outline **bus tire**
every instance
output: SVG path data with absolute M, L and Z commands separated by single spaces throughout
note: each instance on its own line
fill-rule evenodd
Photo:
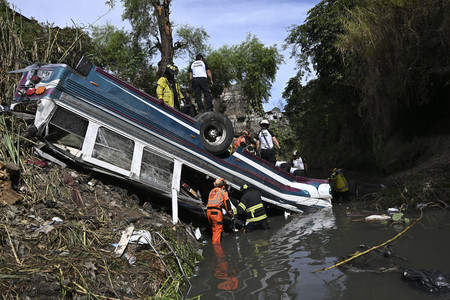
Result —
M 224 115 L 220 113 L 216 112 L 206 112 L 199 116 L 198 120 L 201 120 L 200 133 L 200 139 L 203 146 L 210 153 L 215 155 L 219 155 L 227 151 L 233 140 L 234 136 L 234 130 L 231 121 Z

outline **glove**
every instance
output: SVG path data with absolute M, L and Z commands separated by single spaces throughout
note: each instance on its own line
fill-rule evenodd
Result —
M 163 99 L 159 99 L 161 107 L 162 106 L 166 105 L 165 104 L 164 100 Z

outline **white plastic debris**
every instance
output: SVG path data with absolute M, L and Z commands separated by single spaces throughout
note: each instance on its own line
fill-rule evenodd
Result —
M 201 237 L 201 233 L 199 228 L 198 226 L 195 230 L 194 235 L 195 233 L 195 237 L 198 241 Z
M 128 227 L 123 232 L 120 240 L 114 252 L 115 256 L 118 257 L 122 256 L 122 255 L 125 250 L 127 246 L 134 229 L 134 226 L 132 225 Z
M 142 245 L 151 243 L 151 238 L 150 233 L 146 230 L 134 230 L 129 240 L 129 243 L 134 243 Z
M 390 214 L 394 214 L 399 212 L 399 209 L 397 208 L 388 208 L 388 213 Z
M 63 220 L 61 218 L 57 217 L 53 217 L 52 220 L 53 221 L 49 224 L 59 224 L 63 223 Z
M 391 218 L 391 216 L 385 215 L 370 215 L 365 218 L 365 220 L 370 221 L 379 221 L 390 220 Z
M 130 265 L 133 265 L 136 261 L 136 257 L 132 255 L 127 252 L 124 255 L 124 256 L 127 260 Z

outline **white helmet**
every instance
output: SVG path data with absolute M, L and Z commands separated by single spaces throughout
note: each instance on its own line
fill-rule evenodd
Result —
M 297 156 L 298 155 L 298 151 L 296 150 L 294 150 L 292 154 L 294 155 L 292 156 Z
M 260 121 L 259 125 L 261 126 L 262 125 L 269 125 L 269 121 L 266 119 L 262 119 L 264 120 Z

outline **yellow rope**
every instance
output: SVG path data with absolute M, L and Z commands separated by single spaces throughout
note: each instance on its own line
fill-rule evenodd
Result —
M 332 266 L 324 268 L 321 269 L 313 272 L 313 273 L 317 273 L 322 271 L 329 270 L 336 267 L 346 263 L 369 252 L 379 248 L 393 241 L 402 235 L 408 230 L 412 227 L 422 218 L 422 213 L 420 217 L 420 218 L 416 220 L 393 238 L 377 246 L 375 246 L 363 252 L 357 254 L 345 260 L 339 262 Z

